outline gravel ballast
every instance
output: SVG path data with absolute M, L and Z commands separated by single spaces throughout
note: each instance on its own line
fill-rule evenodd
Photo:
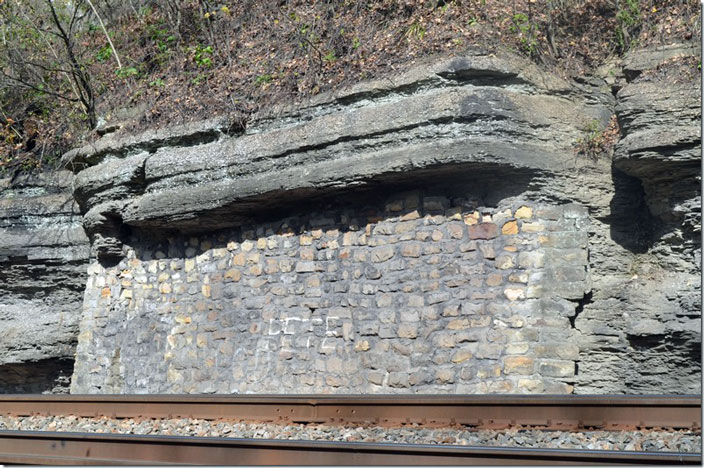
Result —
M 315 424 L 287 424 L 211 421 L 199 419 L 166 419 L 150 420 L 95 418 L 81 418 L 73 416 L 48 416 L 14 417 L 0 416 L 0 430 L 80 432 L 103 434 L 168 435 L 208 437 L 362 442 L 517 447 L 664 452 L 701 453 L 701 433 L 688 430 L 582 431 L 567 432 L 520 428 L 501 430 L 470 430 L 458 428 L 431 428 L 413 425 L 393 428 L 374 426 L 339 426 Z

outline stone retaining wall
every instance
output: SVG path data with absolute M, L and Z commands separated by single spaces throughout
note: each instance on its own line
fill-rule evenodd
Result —
M 491 207 L 476 197 L 412 191 L 395 193 L 383 202 L 356 201 L 343 206 L 302 208 L 300 216 L 273 218 L 255 225 L 196 237 L 172 236 L 156 242 L 153 234 L 133 233 L 126 257 L 117 267 L 90 265 L 72 393 L 385 393 L 404 392 L 441 393 L 572 393 L 579 350 L 571 319 L 591 286 L 588 268 L 587 211 L 574 204 L 553 206 L 508 198 Z

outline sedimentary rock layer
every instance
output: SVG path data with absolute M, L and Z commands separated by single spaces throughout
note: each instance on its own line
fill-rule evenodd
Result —
M 68 170 L 51 174 L 0 180 L 0 322 L 0 392 L 37 392 L 66 389 L 71 374 L 86 276 L 85 271 L 88 261 L 89 245 L 81 224 L 82 218 L 72 196 L 71 186 L 74 176 Z

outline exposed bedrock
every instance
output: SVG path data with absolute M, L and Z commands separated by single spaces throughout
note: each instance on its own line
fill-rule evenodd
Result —
M 29 392 L 35 393 L 67 391 L 74 357 L 89 254 L 89 244 L 81 224 L 82 218 L 71 193 L 71 186 L 74 176 L 68 170 L 52 174 L 0 180 L 0 324 L 0 393 Z
M 431 62 L 382 80 L 365 82 L 294 108 L 282 107 L 255 118 L 243 132 L 218 119 L 119 139 L 115 134 L 66 154 L 63 161 L 77 173 L 74 192 L 95 257 L 89 269 L 72 392 L 480 392 L 675 393 L 700 391 L 699 291 L 698 194 L 693 185 L 673 184 L 673 171 L 695 181 L 699 173 L 692 161 L 699 141 L 687 131 L 682 117 L 663 117 L 662 113 L 699 118 L 691 97 L 671 101 L 641 98 L 635 78 L 614 97 L 605 82 L 595 79 L 569 83 L 514 55 L 478 53 Z M 594 162 L 575 154 L 574 146 L 596 122 L 604 126 L 615 111 L 625 132 L 613 162 L 604 158 Z M 648 128 L 666 135 L 651 146 L 649 130 L 642 137 L 632 136 Z

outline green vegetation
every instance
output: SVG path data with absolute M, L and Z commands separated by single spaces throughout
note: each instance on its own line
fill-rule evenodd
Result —
M 213 53 L 213 46 L 206 46 L 196 45 L 193 51 L 193 59 L 198 66 L 207 68 L 212 67 L 213 63 L 211 57 Z
M 608 124 L 605 128 L 598 120 L 594 120 L 590 121 L 585 129 L 585 135 L 577 140 L 575 144 L 575 153 L 579 156 L 585 157 L 593 161 L 595 161 L 604 156 L 609 154 L 616 141 L 619 131 L 617 122 L 614 115 Z
M 616 17 L 618 21 L 618 26 L 616 29 L 616 38 L 621 51 L 626 51 L 629 47 L 631 43 L 633 34 L 641 25 L 642 21 L 639 0 L 616 0 Z
M 509 31 L 517 35 L 521 50 L 531 57 L 536 54 L 538 44 L 536 40 L 537 26 L 529 17 L 528 15 L 521 13 L 516 13 L 511 17 L 512 23 L 509 27 Z

